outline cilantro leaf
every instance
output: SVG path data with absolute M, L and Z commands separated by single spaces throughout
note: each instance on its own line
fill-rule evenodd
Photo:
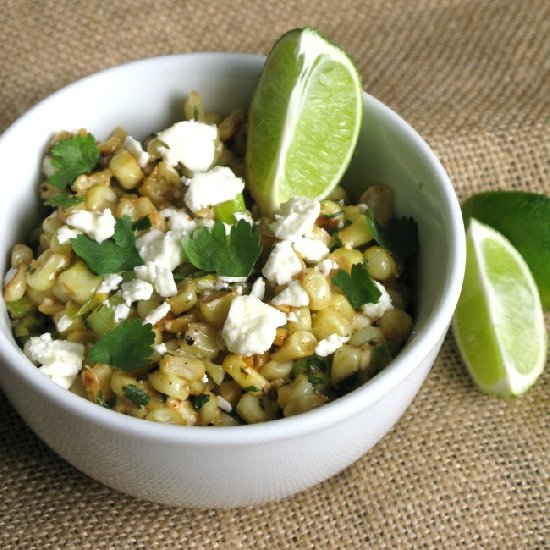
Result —
M 258 387 L 252 386 L 246 386 L 248 387 L 243 387 L 243 391 L 246 392 L 255 393 L 260 392 L 260 389 Z
M 372 351 L 372 358 L 371 360 L 374 372 L 378 372 L 388 365 L 391 361 L 392 357 L 388 348 L 386 344 L 379 344 L 374 347 Z
M 182 247 L 189 261 L 198 269 L 209 272 L 217 272 L 220 276 L 246 277 L 250 274 L 261 251 L 260 238 L 259 232 L 244 220 L 240 220 L 237 224 L 232 226 L 229 239 L 226 235 L 223 223 L 215 222 L 212 229 L 202 227 L 195 230 L 191 238 L 182 238 Z
M 371 209 L 366 212 L 367 223 L 372 234 L 377 243 L 391 252 L 397 259 L 402 261 L 417 252 L 419 246 L 418 241 L 418 227 L 417 223 L 412 217 L 392 218 L 383 230 L 374 217 Z
M 368 303 L 377 303 L 381 295 L 381 293 L 374 281 L 368 272 L 366 262 L 354 264 L 351 271 L 351 276 L 345 271 L 340 269 L 332 278 L 333 283 L 337 286 L 342 289 L 346 297 L 354 309 L 358 309 L 362 305 Z
M 134 402 L 140 409 L 149 403 L 150 399 L 149 395 L 140 387 L 134 384 L 128 384 L 122 388 L 125 397 L 130 400 Z
M 147 215 L 138 220 L 132 224 L 132 229 L 136 231 L 144 230 L 148 229 L 152 227 L 152 223 L 149 216 Z
M 76 134 L 73 137 L 61 140 L 52 147 L 49 152 L 51 159 L 51 163 L 55 171 L 53 175 L 48 178 L 48 182 L 53 186 L 62 189 L 71 185 L 77 176 L 93 169 L 99 160 L 100 154 L 93 135 L 91 134 L 84 135 Z
M 135 237 L 132 227 L 132 223 L 129 217 L 125 216 L 116 220 L 114 236 L 99 243 L 83 235 L 79 235 L 70 241 L 73 251 L 84 260 L 90 270 L 99 275 L 103 275 L 132 270 L 135 266 L 143 265 L 143 261 L 138 252 L 135 245 Z
M 100 337 L 92 347 L 88 355 L 88 360 L 92 362 L 106 364 L 116 367 L 128 372 L 132 372 L 148 365 L 153 351 L 152 345 L 155 337 L 151 324 L 143 324 L 141 319 L 135 318 L 122 322 L 112 331 Z
M 207 394 L 197 394 L 199 395 L 191 396 L 191 400 L 192 406 L 195 410 L 200 410 L 205 404 L 209 402 L 210 398 L 211 397 Z
M 51 206 L 56 207 L 68 208 L 79 204 L 84 201 L 84 197 L 75 195 L 71 195 L 67 193 L 63 193 L 55 196 L 49 199 L 46 203 Z
M 112 409 L 114 407 L 116 400 L 116 396 L 112 397 L 110 400 L 106 401 L 104 399 L 102 390 L 99 390 L 97 394 L 96 400 L 95 402 L 96 404 L 108 409 Z

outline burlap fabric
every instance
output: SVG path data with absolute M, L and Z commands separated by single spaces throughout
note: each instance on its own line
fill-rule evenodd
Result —
M 550 548 L 550 369 L 524 398 L 508 401 L 485 397 L 474 388 L 460 363 L 454 341 L 449 335 L 425 385 L 402 420 L 373 450 L 337 477 L 292 498 L 252 509 L 205 511 L 174 509 L 140 502 L 106 488 L 84 476 L 45 447 L 22 422 L 4 397 L 0 395 L 0 548 L 499 548 Z M 132 0 L 109 2 L 0 0 L 0 131 L 36 102 L 71 81 L 104 68 L 147 56 L 200 50 L 266 53 L 277 36 L 296 26 L 314 25 L 349 52 L 357 63 L 369 91 L 394 108 L 425 136 L 445 165 L 461 200 L 475 191 L 503 188 L 550 192 L 549 155 L 550 4 L 544 0 L 351 0 L 303 2 Z M 17 182 L 2 182 L 5 193 Z

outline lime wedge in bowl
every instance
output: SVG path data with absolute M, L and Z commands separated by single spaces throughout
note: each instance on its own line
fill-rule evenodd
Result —
M 276 42 L 267 59 L 255 91 L 249 112 L 247 155 L 248 188 L 264 213 L 268 214 L 278 210 L 280 204 L 295 196 L 319 199 L 327 196 L 340 180 L 348 165 L 355 147 L 362 119 L 363 104 L 361 80 L 355 67 L 347 55 L 312 28 L 290 30 Z
M 457 344 L 468 369 L 477 385 L 485 392 L 504 397 L 522 394 L 530 388 L 544 369 L 547 343 L 543 312 L 536 283 L 524 259 L 508 240 L 494 229 L 471 218 L 467 234 L 467 251 L 466 270 L 461 294 L 453 319 L 453 329 Z

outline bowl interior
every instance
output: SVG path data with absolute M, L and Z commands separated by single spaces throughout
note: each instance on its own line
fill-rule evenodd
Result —
M 15 123 L 0 139 L 0 157 L 2 161 L 4 186 L 10 186 L 0 206 L 0 271 L 4 272 L 10 249 L 15 242 L 24 242 L 30 229 L 36 225 L 40 208 L 37 183 L 40 179 L 40 164 L 45 145 L 56 130 L 86 128 L 99 139 L 104 139 L 116 125 L 124 128 L 134 137 L 142 139 L 151 132 L 160 130 L 181 119 L 183 98 L 193 90 L 199 91 L 208 110 L 227 112 L 238 107 L 247 107 L 264 60 L 260 57 L 235 54 L 187 54 L 150 59 L 107 70 L 70 85 L 42 102 Z M 365 94 L 365 116 L 357 148 L 345 179 L 348 188 L 357 196 L 371 183 L 386 183 L 396 191 L 398 215 L 413 216 L 419 224 L 420 250 L 420 266 L 415 333 L 402 355 L 419 346 L 417 340 L 422 338 L 423 349 L 417 350 L 416 360 L 421 360 L 443 334 L 457 299 L 463 268 L 463 244 L 460 240 L 460 212 L 448 178 L 428 147 L 406 123 L 379 101 Z M 8 362 L 17 361 L 25 376 L 42 387 L 48 381 L 24 360 L 21 353 L 12 345 Z M 3 302 L 1 302 L 0 334 L 15 345 Z

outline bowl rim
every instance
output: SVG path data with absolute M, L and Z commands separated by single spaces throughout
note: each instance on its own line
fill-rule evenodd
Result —
M 25 357 L 21 349 L 4 334 L 0 332 L 0 357 L 3 369 L 8 369 L 31 388 L 83 420 L 97 424 L 122 435 L 131 436 L 135 434 L 144 440 L 169 442 L 180 445 L 195 444 L 207 447 L 222 447 L 269 443 L 307 435 L 350 418 L 375 403 L 405 379 L 424 360 L 443 337 L 448 327 L 460 293 L 465 266 L 465 239 L 460 207 L 450 179 L 435 154 L 417 131 L 389 107 L 363 90 L 363 103 L 368 102 L 397 125 L 436 174 L 444 199 L 442 205 L 449 226 L 450 250 L 439 306 L 432 310 L 425 320 L 424 327 L 388 366 L 364 385 L 330 403 L 299 415 L 259 424 L 225 427 L 178 426 L 149 422 L 100 407 L 75 394 L 52 383 Z M 0 137 L 0 150 L 17 128 L 63 94 L 73 93 L 93 79 L 104 78 L 111 73 L 149 64 L 181 62 L 187 59 L 224 57 L 223 63 L 245 64 L 260 71 L 266 56 L 223 52 L 194 52 L 150 57 L 111 67 L 84 77 L 63 87 L 40 101 L 13 122 Z

